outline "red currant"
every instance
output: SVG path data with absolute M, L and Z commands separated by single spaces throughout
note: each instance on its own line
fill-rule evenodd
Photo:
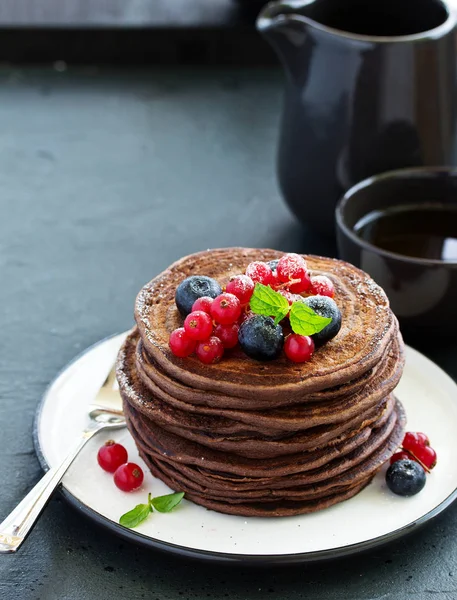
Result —
M 241 314 L 241 304 L 239 299 L 235 295 L 228 293 L 223 293 L 215 298 L 211 306 L 211 315 L 216 322 L 220 324 L 230 324 L 237 321 Z
M 434 468 L 436 464 L 437 460 L 437 455 L 435 451 L 432 447 L 428 446 L 419 446 L 419 445 L 410 451 L 414 458 L 423 465 L 426 469 L 430 470 Z
M 232 348 L 236 346 L 238 342 L 238 336 L 239 326 L 236 322 L 232 324 L 224 325 L 219 324 L 215 329 L 215 336 L 220 339 L 223 345 L 226 349 Z
M 273 270 L 272 273 L 271 279 L 269 283 L 270 287 L 271 287 L 274 289 L 281 285 L 282 283 L 279 279 L 277 272 L 277 270 Z
M 260 283 L 265 285 L 269 284 L 272 278 L 272 271 L 270 267 L 267 263 L 260 261 L 257 261 L 250 263 L 246 269 L 246 275 L 250 277 L 254 283 Z
M 283 255 L 277 264 L 277 272 L 279 280 L 285 283 L 293 279 L 301 279 L 306 271 L 306 262 L 300 255 L 292 253 Z
M 170 348 L 172 352 L 175 356 L 183 358 L 188 356 L 194 352 L 196 344 L 196 341 L 190 338 L 187 333 L 183 326 L 175 330 L 170 334 L 169 343 Z
M 211 335 L 213 328 L 213 323 L 211 317 L 206 312 L 200 311 L 196 311 L 189 314 L 184 321 L 184 328 L 188 336 L 193 340 L 201 341 L 207 339 Z
M 190 312 L 198 311 L 202 311 L 207 313 L 210 314 L 210 310 L 212 302 L 213 302 L 213 298 L 208 296 L 202 296 L 204 297 L 197 298 L 192 307 L 192 311 Z
M 307 270 L 307 266 L 305 260 L 300 255 L 291 253 L 283 256 L 279 261 L 277 267 L 277 272 L 279 280 L 285 283 L 290 282 L 289 289 L 292 293 L 299 293 L 307 291 L 310 285 L 310 278 Z
M 97 457 L 98 463 L 102 469 L 113 474 L 119 466 L 127 462 L 128 458 L 128 453 L 124 446 L 115 442 L 114 440 L 108 440 L 98 451 Z
M 240 325 L 247 319 L 251 317 L 253 313 L 249 310 L 245 310 L 244 312 L 243 310 L 238 320 L 238 324 Z
M 311 278 L 311 282 L 309 290 L 308 290 L 310 294 L 315 295 L 327 296 L 328 297 L 333 298 L 335 294 L 335 290 L 333 282 L 326 276 L 316 276 Z
M 224 348 L 222 343 L 220 339 L 212 335 L 209 339 L 198 343 L 196 349 L 196 353 L 201 362 L 205 364 L 212 364 L 216 363 L 220 361 L 222 357 L 224 352 Z
M 132 491 L 140 487 L 143 482 L 144 476 L 142 469 L 137 465 L 133 463 L 127 463 L 118 467 L 114 474 L 114 482 L 117 487 L 123 491 L 128 492 Z
M 310 359 L 314 351 L 315 347 L 313 339 L 308 336 L 304 336 L 296 334 L 291 334 L 285 339 L 284 349 L 286 356 L 292 361 L 298 363 L 305 362 Z
M 425 434 L 420 432 L 407 432 L 404 437 L 402 445 L 412 456 L 416 460 L 429 470 L 433 469 L 437 461 L 437 456 L 435 450 L 430 445 L 429 437 Z
M 423 433 L 419 432 L 416 433 L 418 441 L 423 445 L 426 446 L 430 446 L 430 441 L 427 435 Z
M 413 458 L 408 452 L 404 451 L 399 451 L 391 456 L 390 460 L 390 464 L 392 464 L 397 461 L 406 459 L 408 460 L 412 460 Z
M 300 293 L 305 292 L 309 291 L 310 282 L 310 278 L 307 272 L 306 272 L 302 279 L 298 281 L 295 281 L 288 286 L 290 291 L 297 294 L 302 294 Z
M 253 281 L 249 276 L 245 275 L 237 275 L 239 276 L 232 277 L 226 287 L 226 292 L 235 295 L 240 301 L 241 305 L 247 304 L 250 300 L 252 296 L 254 289 L 255 285 Z
M 406 432 L 403 440 L 402 447 L 407 450 L 411 450 L 419 446 L 426 446 L 425 440 L 426 436 L 424 434 L 420 434 L 415 432 Z

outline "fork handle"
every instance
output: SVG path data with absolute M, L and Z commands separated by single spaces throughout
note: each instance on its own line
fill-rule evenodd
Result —
M 103 427 L 99 427 L 84 432 L 82 437 L 61 464 L 55 467 L 50 468 L 47 472 L 17 506 L 13 510 L 0 525 L 0 553 L 12 553 L 17 551 L 35 524 L 41 513 L 69 467 L 83 447 L 93 435 Z

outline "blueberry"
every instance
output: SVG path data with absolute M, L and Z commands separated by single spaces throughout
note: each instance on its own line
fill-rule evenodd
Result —
M 314 310 L 320 316 L 332 318 L 332 321 L 323 329 L 318 333 L 311 336 L 313 339 L 316 345 L 321 345 L 333 338 L 337 335 L 341 327 L 341 313 L 334 300 L 326 296 L 321 296 L 311 296 L 303 298 L 302 301 Z
M 175 301 L 179 311 L 184 318 L 192 311 L 192 306 L 197 299 L 204 296 L 215 298 L 222 293 L 221 287 L 217 281 L 207 276 L 190 276 L 180 283 L 176 290 L 175 297 Z
M 284 335 L 281 325 L 274 325 L 274 320 L 270 317 L 260 315 L 256 315 L 247 319 L 241 324 L 238 335 L 238 339 L 241 347 L 247 356 L 256 360 L 267 361 L 276 359 L 281 353 L 284 343 Z
M 398 495 L 405 496 L 411 496 L 420 492 L 426 484 L 426 475 L 422 466 L 415 461 L 407 459 L 395 461 L 386 472 L 386 481 L 387 485 L 391 491 Z
M 277 270 L 277 266 L 279 262 L 279 259 L 275 259 L 267 262 L 268 266 L 270 267 L 272 271 L 276 271 Z

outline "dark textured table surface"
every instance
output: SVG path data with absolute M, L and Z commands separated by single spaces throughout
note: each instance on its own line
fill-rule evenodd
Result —
M 5 516 L 42 475 L 32 447 L 32 425 L 35 407 L 50 380 L 72 357 L 104 336 L 130 327 L 134 297 L 141 285 L 179 256 L 207 247 L 238 245 L 269 246 L 286 250 L 334 254 L 334 244 L 299 227 L 280 200 L 273 172 L 282 76 L 276 70 L 192 70 L 105 72 L 89 69 L 76 71 L 12 70 L 1 72 L 0 147 L 1 218 L 0 223 L 0 424 L 1 430 L 0 517 Z M 277 569 L 228 568 L 184 560 L 138 548 L 91 524 L 56 495 L 18 555 L 0 556 L 0 598 L 25 600 L 212 599 L 403 600 L 414 598 L 449 600 L 457 598 L 457 503 L 419 532 L 370 553 L 324 564 Z M 456 345 L 443 348 L 437 340 L 428 353 L 456 378 Z

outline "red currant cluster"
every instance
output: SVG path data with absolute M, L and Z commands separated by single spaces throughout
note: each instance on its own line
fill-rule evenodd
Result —
M 238 343 L 238 334 L 241 323 L 250 316 L 249 303 L 257 283 L 268 286 L 282 294 L 291 304 L 299 298 L 298 294 L 334 297 L 334 287 L 332 281 L 324 276 L 310 277 L 305 260 L 299 254 L 286 254 L 279 260 L 268 263 L 260 261 L 253 262 L 248 265 L 244 274 L 233 276 L 227 285 L 225 291 L 214 298 L 207 296 L 200 297 L 193 303 L 191 312 L 185 318 L 184 325 L 171 333 L 169 340 L 170 349 L 175 356 L 183 358 L 195 353 L 201 362 L 209 365 L 220 361 L 226 349 L 234 348 Z M 294 362 L 303 362 L 309 359 L 314 351 L 314 343 L 311 337 L 294 334 L 290 334 L 285 341 L 284 350 L 287 357 Z
M 259 283 L 270 286 L 273 289 L 280 292 L 289 300 L 290 304 L 295 300 L 293 294 L 299 294 L 306 293 L 310 295 L 318 295 L 327 296 L 333 298 L 335 290 L 332 282 L 327 276 L 320 276 L 310 277 L 307 268 L 306 262 L 301 255 L 290 253 L 285 255 L 277 261 L 272 261 L 269 263 L 258 261 L 251 263 L 246 270 L 246 275 L 249 276 L 254 283 Z
M 169 343 L 170 348 L 174 355 L 180 357 L 186 357 L 195 352 L 200 361 L 206 364 L 212 364 L 218 362 L 222 357 L 225 349 L 236 347 L 238 340 L 239 321 L 242 314 L 242 306 L 239 298 L 232 293 L 225 292 L 214 298 L 204 296 L 196 300 L 192 307 L 192 312 L 184 319 L 184 326 L 173 331 L 170 336 Z M 252 287 L 252 293 L 254 285 L 251 281 Z
M 391 457 L 390 462 L 392 464 L 400 460 L 413 460 L 417 462 L 429 473 L 435 466 L 437 461 L 437 455 L 434 449 L 430 445 L 429 437 L 426 434 L 418 432 L 407 432 L 404 437 L 402 444 L 402 450 L 396 453 Z
M 102 469 L 110 473 L 114 473 L 114 482 L 117 487 L 123 491 L 128 492 L 138 489 L 142 484 L 144 477 L 141 467 L 133 463 L 128 462 L 128 453 L 124 446 L 109 439 L 99 450 L 97 456 L 98 463 Z

